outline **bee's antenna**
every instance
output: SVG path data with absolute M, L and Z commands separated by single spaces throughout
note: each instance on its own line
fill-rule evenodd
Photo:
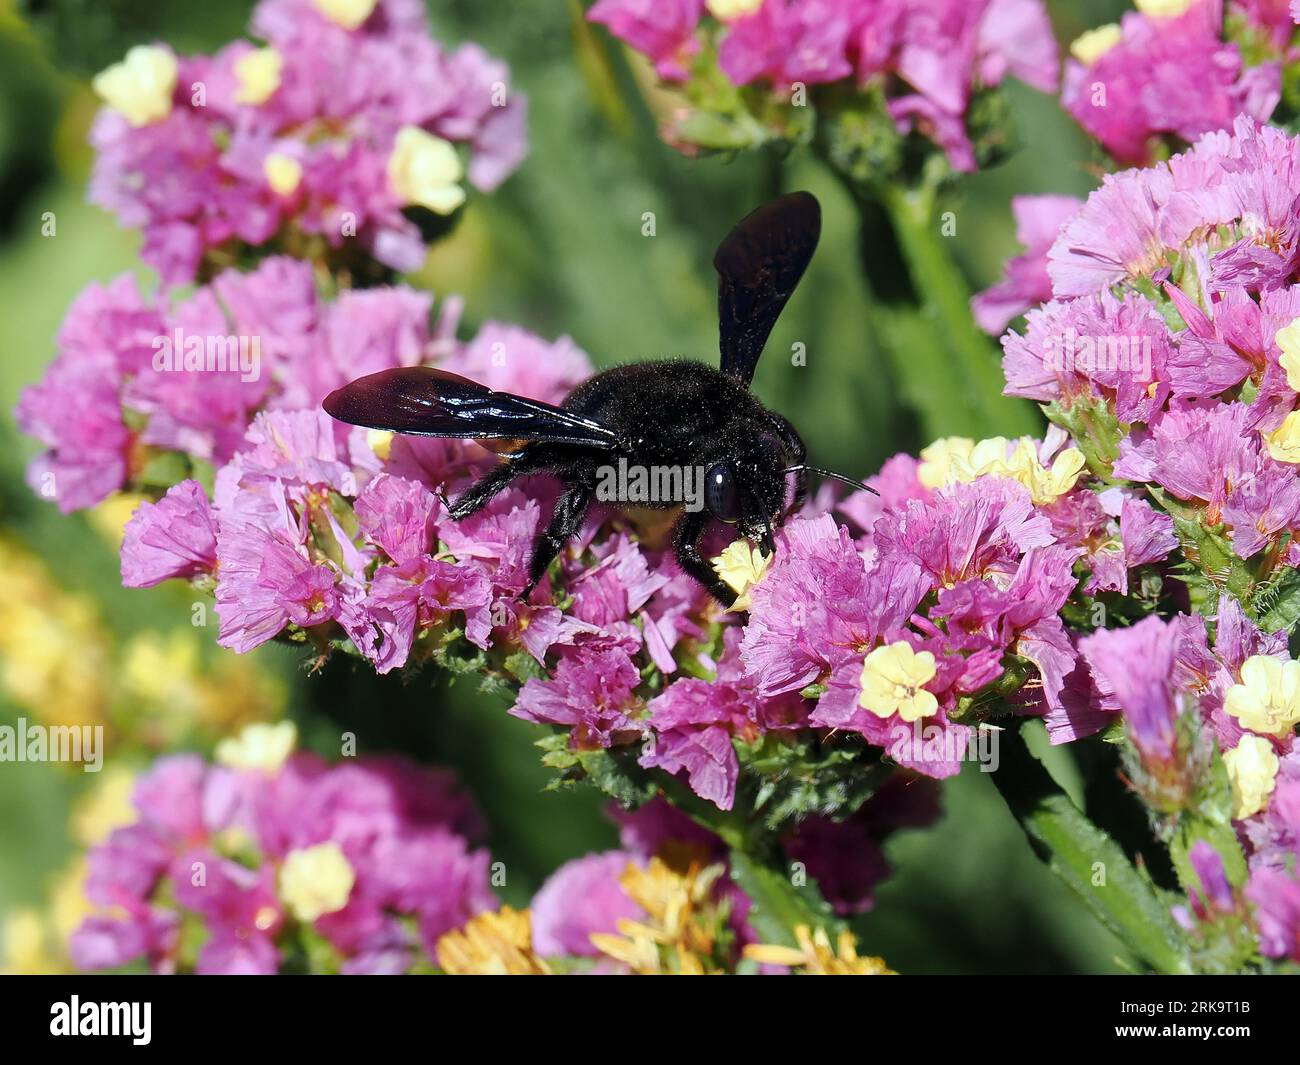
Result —
M 857 489 L 866 491 L 879 496 L 878 491 L 865 483 L 831 471 L 805 464 L 800 464 L 785 468 L 786 473 L 805 471 L 843 482 Z

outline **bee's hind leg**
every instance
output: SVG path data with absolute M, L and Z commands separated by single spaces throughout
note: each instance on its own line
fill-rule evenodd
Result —
M 551 563 L 571 537 L 578 532 L 594 494 L 592 487 L 586 484 L 570 484 L 556 502 L 555 509 L 548 527 L 535 541 L 530 567 L 530 581 L 518 598 L 526 599 L 541 580 Z
M 531 455 L 526 450 L 517 457 L 493 468 L 462 493 L 454 503 L 450 502 L 440 488 L 436 493 L 449 512 L 451 519 L 458 521 L 470 516 L 486 505 L 498 494 L 504 491 L 516 478 L 541 471 L 547 466 L 540 456 Z

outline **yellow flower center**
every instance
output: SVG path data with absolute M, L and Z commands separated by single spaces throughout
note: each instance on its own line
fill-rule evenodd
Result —
M 1281 352 L 1279 362 L 1286 375 L 1288 385 L 1292 390 L 1300 392 L 1300 318 L 1296 318 L 1288 325 L 1275 332 L 1274 340 Z
M 391 452 L 391 448 L 395 434 L 390 431 L 372 429 L 367 431 L 367 444 L 375 455 L 382 461 L 387 461 Z
M 757 12 L 763 6 L 763 0 L 706 0 L 706 5 L 710 13 L 720 21 L 726 22 L 739 19 Z
M 274 152 L 267 155 L 264 161 L 264 173 L 271 188 L 278 196 L 290 196 L 297 190 L 302 178 L 302 165 L 296 158 L 280 153 Z
M 1196 0 L 1135 0 L 1135 6 L 1139 12 L 1149 17 L 1158 18 L 1171 18 L 1180 16 L 1188 11 Z
M 219 763 L 238 770 L 275 773 L 282 767 L 296 745 L 296 727 L 292 721 L 285 721 L 275 724 L 257 723 L 246 725 L 237 737 L 223 739 L 216 747 L 215 758 Z
M 1037 446 L 1033 439 L 1025 436 L 1013 442 L 1001 437 L 990 438 L 976 442 L 962 436 L 939 439 L 922 450 L 918 477 L 922 484 L 933 489 L 956 483 L 970 483 L 984 476 L 1000 476 L 1018 481 L 1028 489 L 1034 502 L 1044 506 L 1073 489 L 1085 467 L 1085 455 L 1077 448 L 1066 448 L 1056 456 L 1050 468 L 1044 467 L 1037 457 Z
M 1122 30 L 1118 24 L 1110 23 L 1085 32 L 1073 41 L 1070 46 L 1070 52 L 1077 60 L 1086 66 L 1091 66 L 1122 41 Z
M 771 563 L 771 558 L 766 556 L 758 549 L 751 546 L 748 541 L 742 538 L 731 543 L 722 553 L 711 560 L 714 570 L 723 581 L 737 593 L 737 600 L 730 609 L 734 611 L 747 610 L 750 605 L 749 590 L 761 581 Z

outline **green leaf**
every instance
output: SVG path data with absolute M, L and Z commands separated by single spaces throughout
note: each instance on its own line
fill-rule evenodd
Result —
M 811 877 L 804 886 L 796 887 L 790 873 L 764 864 L 745 852 L 734 850 L 730 854 L 731 876 L 753 903 L 747 919 L 763 943 L 796 946 L 794 929 L 801 924 L 811 929 L 824 928 L 832 938 L 844 927 L 820 894 Z
M 577 761 L 588 781 L 626 808 L 634 808 L 650 800 L 658 790 L 649 773 L 638 765 L 636 759 L 637 747 L 606 750 L 602 749 L 576 752 Z
M 893 224 L 915 291 L 920 295 L 922 312 L 945 368 L 940 375 L 927 375 L 923 386 L 942 398 L 948 417 L 944 435 L 960 433 L 979 437 L 1037 435 L 1043 430 L 1038 412 L 1027 401 L 1003 395 L 1004 381 L 998 346 L 976 326 L 970 308 L 971 291 L 951 252 L 953 238 L 945 236 L 933 189 L 909 190 L 888 186 L 879 190 L 879 197 Z M 903 355 L 902 371 L 911 377 L 919 371 L 904 365 L 920 353 L 913 347 L 895 354 Z
M 1130 862 L 1121 847 L 1105 832 L 1089 820 L 1057 785 L 1024 743 L 1029 729 L 1042 727 L 1041 722 L 1031 721 L 1021 727 L 1020 740 L 1002 744 L 1002 763 L 993 780 L 1040 858 L 1077 894 L 1097 919 L 1118 937 L 1142 962 L 1161 974 L 1191 973 L 1185 941 L 1169 913 L 1169 903 Z
M 737 744 L 742 772 L 742 802 L 750 797 L 754 779 L 759 782 L 745 806 L 761 817 L 763 826 L 771 833 L 779 835 L 790 826 L 812 815 L 841 819 L 849 816 L 874 794 L 882 779 L 892 773 L 892 767 L 883 764 L 875 751 L 853 741 L 825 743 L 817 738 L 803 738 L 793 742 L 770 734 L 753 744 Z

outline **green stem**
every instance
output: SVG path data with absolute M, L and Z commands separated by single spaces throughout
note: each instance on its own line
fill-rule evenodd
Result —
M 1002 395 L 1004 381 L 996 346 L 978 328 L 970 312 L 970 291 L 945 242 L 936 210 L 936 197 L 933 187 L 905 188 L 884 184 L 870 191 L 883 206 L 892 223 L 935 351 L 895 351 L 900 366 L 924 389 L 941 399 L 946 435 L 994 436 L 1036 435 L 1042 432 L 1042 423 L 1031 403 Z
M 794 929 L 801 925 L 814 929 L 824 928 L 833 936 L 842 926 L 812 879 L 796 886 L 793 870 L 787 865 L 777 839 L 758 822 L 735 810 L 725 812 L 709 801 L 701 799 L 675 778 L 662 775 L 661 784 L 664 796 L 670 803 L 697 823 L 717 835 L 728 846 L 731 875 L 753 904 L 747 919 L 763 941 L 788 946 L 796 945 Z

